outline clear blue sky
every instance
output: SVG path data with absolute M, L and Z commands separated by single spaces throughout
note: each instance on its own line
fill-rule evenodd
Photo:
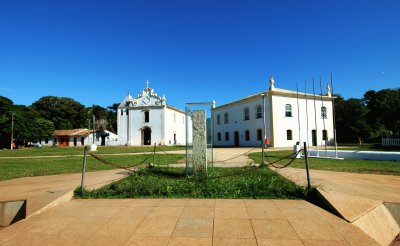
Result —
M 333 73 L 335 90 L 346 98 L 355 97 L 360 99 L 365 91 L 400 87 L 400 0 L 329 1 L 281 1 L 253 0 L 237 1 L 198 0 L 166 1 L 72 0 L 40 1 L 0 0 L 0 94 L 13 100 L 15 104 L 30 105 L 41 97 L 48 95 L 70 97 L 87 106 L 94 104 L 105 107 L 123 100 L 129 91 L 135 97 L 145 86 L 145 80 L 151 80 L 150 86 L 160 95 L 166 94 L 168 104 L 183 109 L 186 102 L 210 101 L 214 98 L 219 105 L 268 89 L 269 76 L 274 75 L 275 87 L 296 90 L 296 82 L 304 92 L 304 81 L 308 81 L 308 90 L 311 90 L 313 75 L 318 82 L 321 76 L 325 85 L 329 80 L 329 73 Z

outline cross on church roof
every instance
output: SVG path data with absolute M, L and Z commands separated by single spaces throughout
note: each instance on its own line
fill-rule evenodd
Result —
M 146 80 L 145 84 L 146 82 L 146 88 L 149 88 L 149 83 L 152 83 L 148 80 Z

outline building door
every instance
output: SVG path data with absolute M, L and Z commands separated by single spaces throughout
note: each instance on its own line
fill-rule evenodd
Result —
M 316 130 L 312 130 L 312 146 L 317 146 L 317 139 Z
M 142 141 L 143 145 L 151 145 L 151 129 L 147 127 L 142 130 Z
M 101 136 L 101 146 L 105 146 L 105 139 L 106 137 L 105 136 Z
M 84 137 L 81 137 L 81 144 L 83 147 L 84 143 Z
M 174 133 L 174 145 L 178 144 L 177 143 L 176 133 Z
M 77 146 L 77 139 L 78 138 L 74 137 L 74 146 Z
M 234 133 L 234 145 L 235 147 L 239 147 L 239 133 L 240 132 L 236 131 Z

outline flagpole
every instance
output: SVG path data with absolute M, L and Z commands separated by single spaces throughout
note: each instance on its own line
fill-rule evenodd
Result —
M 314 76 L 313 78 L 313 94 L 314 98 L 313 96 L 314 102 L 314 115 L 315 121 L 316 135 L 315 133 L 316 141 L 316 145 L 317 155 L 319 158 L 319 154 L 318 139 L 318 128 L 317 124 L 316 107 L 316 100 L 315 89 L 315 85 Z
M 306 80 L 305 83 L 305 93 L 306 109 L 306 115 L 307 131 L 307 148 L 309 151 L 309 131 L 308 116 L 308 106 L 307 93 L 307 89 Z
M 297 98 L 297 107 L 298 115 L 297 113 L 298 123 L 299 132 L 298 134 L 299 144 L 301 147 L 301 131 L 300 120 L 299 116 L 300 118 L 299 103 L 299 96 L 298 83 L 296 82 Z
M 332 75 L 332 71 L 330 74 L 331 81 L 331 85 L 332 93 L 331 92 L 332 99 L 332 103 L 333 119 L 334 136 L 335 148 L 335 157 L 338 158 L 337 150 L 337 146 L 336 129 L 335 114 L 335 110 L 334 97 L 335 99 L 334 93 L 333 80 Z

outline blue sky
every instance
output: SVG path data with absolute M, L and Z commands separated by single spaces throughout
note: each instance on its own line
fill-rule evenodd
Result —
M 217 106 L 267 89 L 269 77 L 274 75 L 275 87 L 296 90 L 296 82 L 303 92 L 306 80 L 309 92 L 312 87 L 312 78 L 319 82 L 321 76 L 324 85 L 330 80 L 329 75 L 333 73 L 335 91 L 347 98 L 354 97 L 361 98 L 365 91 L 400 87 L 400 1 L 371 0 L 365 1 L 297 1 L 293 0 L 271 1 L 210 1 L 206 0 L 158 1 L 149 0 L 137 1 L 104 0 L 82 1 L 73 0 L 41 1 L 0 0 L 0 95 L 8 97 L 18 104 L 30 105 L 41 97 L 49 95 L 70 97 L 87 106 L 94 104 L 105 107 L 123 100 L 129 91 L 134 97 L 146 86 L 145 80 L 151 81 L 150 86 L 160 95 L 166 94 L 168 104 L 183 109 L 186 102 L 210 101 L 215 98 Z

